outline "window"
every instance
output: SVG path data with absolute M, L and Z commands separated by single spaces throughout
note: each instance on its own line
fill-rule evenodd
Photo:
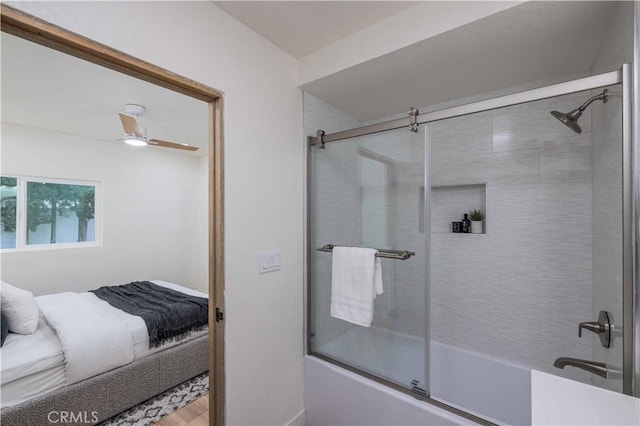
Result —
M 0 201 L 1 217 L 0 221 L 1 235 L 1 248 L 16 248 L 16 242 L 17 208 L 17 178 L 13 177 L 3 177 L 0 178 Z
M 1 176 L 1 227 L 2 236 L 0 249 L 15 249 L 95 245 L 98 240 L 96 234 L 98 218 L 96 212 L 98 182 L 67 182 L 59 180 Z

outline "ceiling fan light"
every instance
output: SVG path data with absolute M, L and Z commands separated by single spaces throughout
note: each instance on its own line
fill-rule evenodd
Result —
M 145 146 L 148 144 L 146 140 L 145 139 L 134 136 L 128 136 L 124 138 L 124 142 L 129 145 L 138 147 Z

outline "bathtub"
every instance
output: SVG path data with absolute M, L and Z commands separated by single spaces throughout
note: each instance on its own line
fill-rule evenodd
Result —
M 373 426 L 400 425 L 452 425 L 471 424 L 471 421 L 434 405 L 422 401 L 313 356 L 307 356 L 305 360 L 305 390 L 306 418 L 308 426 L 323 425 L 369 425 Z M 480 354 L 432 341 L 430 365 L 430 392 L 433 399 L 499 424 L 531 424 L 531 371 Z M 330 358 L 341 361 L 358 360 L 349 364 L 365 371 L 374 372 L 388 380 L 409 387 L 411 382 L 417 380 L 424 388 L 424 341 L 416 337 L 374 327 L 355 327 L 321 347 L 318 352 Z

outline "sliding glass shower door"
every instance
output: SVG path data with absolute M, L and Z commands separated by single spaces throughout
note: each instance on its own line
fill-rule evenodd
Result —
M 430 252 L 431 397 L 500 423 L 531 424 L 531 369 L 622 392 L 622 298 L 622 119 L 621 85 L 615 85 L 438 121 L 427 125 L 430 154 Z M 592 96 L 599 97 L 579 118 L 580 129 L 562 124 L 550 112 L 570 112 Z M 478 233 L 456 233 L 451 222 L 461 221 L 475 209 L 484 215 Z M 602 370 L 585 368 L 603 365 Z M 603 344 L 605 334 L 611 338 Z
M 312 352 L 366 372 L 405 388 L 424 393 L 425 386 L 426 284 L 425 189 L 424 132 L 415 133 L 403 129 L 345 140 L 338 144 L 327 144 L 325 149 L 311 149 L 310 234 L 310 283 L 309 290 L 310 310 L 309 346 Z M 330 316 L 331 292 L 332 252 L 316 250 L 326 245 L 366 247 L 388 250 L 408 251 L 415 254 L 406 260 L 382 258 L 383 293 L 375 298 L 373 321 L 370 327 L 364 327 Z
M 334 134 L 323 149 L 319 143 L 310 149 L 309 286 L 309 352 L 398 387 L 422 399 L 444 403 L 449 409 L 501 424 L 532 424 L 534 377 L 561 378 L 632 395 L 633 367 L 633 244 L 629 78 L 628 65 L 623 70 L 418 115 L 419 133 L 409 132 L 402 119 Z M 384 294 L 375 299 L 373 322 L 369 328 L 331 317 L 332 246 L 353 246 L 413 252 L 407 260 L 383 259 Z M 366 135 L 344 139 L 353 133 Z

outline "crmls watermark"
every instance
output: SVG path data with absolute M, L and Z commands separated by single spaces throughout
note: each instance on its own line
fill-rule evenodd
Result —
M 48 413 L 47 419 L 50 423 L 55 424 L 83 423 L 92 424 L 97 423 L 99 419 L 97 411 L 79 411 L 75 412 L 71 411 L 52 411 Z

